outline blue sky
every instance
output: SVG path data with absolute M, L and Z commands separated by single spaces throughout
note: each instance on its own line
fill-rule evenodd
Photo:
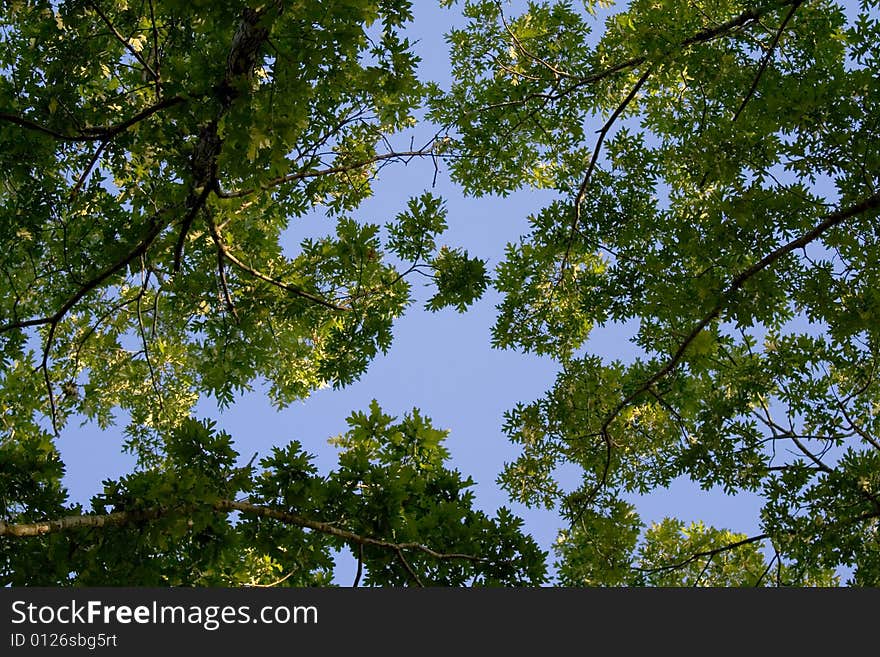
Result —
M 377 357 L 361 380 L 342 390 L 319 390 L 310 398 L 277 412 L 258 388 L 221 413 L 208 399 L 199 404 L 198 415 L 212 417 L 235 438 L 244 463 L 256 452 L 265 456 L 272 447 L 297 438 L 316 458 L 324 472 L 335 464 L 334 452 L 326 440 L 346 430 L 345 418 L 354 410 L 364 410 L 375 398 L 387 413 L 399 416 L 416 406 L 439 427 L 451 430 L 447 443 L 455 467 L 476 480 L 476 504 L 491 513 L 499 506 L 511 506 L 526 522 L 525 528 L 548 551 L 561 526 L 555 513 L 511 505 L 495 481 L 505 463 L 518 455 L 501 431 L 503 413 L 519 402 L 529 402 L 542 396 L 552 386 L 558 366 L 549 359 L 490 349 L 490 332 L 499 296 L 490 291 L 464 315 L 449 309 L 433 314 L 421 308 L 429 294 L 418 277 L 412 279 L 416 300 L 408 313 L 394 324 L 394 342 L 388 355 Z M 505 197 L 467 198 L 448 180 L 442 167 L 433 192 L 446 198 L 449 228 L 439 242 L 462 247 L 488 261 L 490 271 L 500 262 L 505 244 L 526 233 L 528 212 L 537 210 L 551 197 L 548 193 L 524 192 Z M 658 521 L 669 514 L 688 522 L 695 520 L 745 533 L 758 532 L 758 499 L 752 496 L 730 497 L 714 491 L 703 491 L 683 481 L 636 502 L 645 522 Z M 91 425 L 65 431 L 58 443 L 68 470 L 66 480 L 73 499 L 84 503 L 100 489 L 101 479 L 123 475 L 133 467 L 133 457 L 119 452 L 121 429 L 105 433 Z M 397 165 L 384 168 L 374 196 L 355 214 L 356 219 L 383 224 L 405 208 L 406 199 L 431 188 L 435 169 L 430 161 L 414 161 L 405 167 Z M 419 0 L 415 4 L 416 21 L 412 29 L 424 76 L 444 83 L 448 78 L 447 53 L 443 35 L 458 11 L 438 9 L 433 2 Z M 634 353 L 623 327 L 610 327 L 594 332 L 587 349 L 609 358 L 628 358 Z M 332 220 L 316 215 L 295 222 L 288 247 L 296 248 L 296 236 L 332 232 Z M 337 573 L 339 584 L 350 583 L 355 569 L 351 560 L 344 560 Z

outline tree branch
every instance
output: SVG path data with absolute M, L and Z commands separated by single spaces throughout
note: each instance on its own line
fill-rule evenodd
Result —
M 601 435 L 606 444 L 607 458 L 602 477 L 583 502 L 574 518 L 579 519 L 587 506 L 591 502 L 606 483 L 610 467 L 611 447 L 613 443 L 610 434 L 610 426 L 624 409 L 677 367 L 690 345 L 707 326 L 718 317 L 741 289 L 753 276 L 768 268 L 793 251 L 805 247 L 834 227 L 853 217 L 875 209 L 880 208 L 880 192 L 844 209 L 825 215 L 824 219 L 812 229 L 801 236 L 779 247 L 735 277 L 721 294 L 719 300 L 706 316 L 697 323 L 665 364 L 633 391 L 624 397 L 605 418 L 598 433 L 593 435 Z
M 259 188 L 251 188 L 243 190 L 227 191 L 218 191 L 216 195 L 220 198 L 228 199 L 245 197 L 258 191 L 264 191 L 288 182 L 292 182 L 329 175 L 346 173 L 367 167 L 382 161 L 393 159 L 399 159 L 406 163 L 416 157 L 438 157 L 438 153 L 434 151 L 433 142 L 431 146 L 418 150 L 403 151 L 386 153 L 345 165 L 340 165 L 323 169 L 302 171 L 277 177 L 261 184 Z
M 354 581 L 351 588 L 357 588 L 360 582 L 363 570 L 364 552 L 363 544 L 358 544 L 357 565 L 357 569 Z
M 838 407 L 841 412 L 843 417 L 849 425 L 852 430 L 880 452 L 880 442 L 870 434 L 862 427 L 853 420 L 847 410 L 845 405 L 835 396 L 835 400 Z
M 404 551 L 420 552 L 436 560 L 459 560 L 477 563 L 490 563 L 491 559 L 460 553 L 443 553 L 416 542 L 398 543 L 355 533 L 325 522 L 314 520 L 298 514 L 245 501 L 221 500 L 211 505 L 210 509 L 217 513 L 239 512 L 247 516 L 277 520 L 282 523 L 307 529 L 338 538 L 358 546 L 371 546 L 390 550 L 399 556 Z M 174 515 L 187 515 L 200 508 L 193 505 L 174 508 L 156 508 L 133 511 L 120 511 L 98 515 L 74 515 L 51 520 L 19 524 L 0 521 L 0 536 L 20 538 L 34 537 L 85 528 L 120 527 Z
M 5 121 L 33 131 L 42 133 L 63 141 L 79 141 L 86 142 L 103 140 L 103 135 L 66 135 L 57 131 L 37 123 L 27 118 L 10 113 L 4 112 L 0 112 L 0 121 Z
M 754 93 L 761 77 L 769 64 L 771 58 L 784 30 L 796 11 L 805 0 L 794 0 L 789 11 L 776 32 L 774 38 L 765 55 L 762 61 L 758 71 L 746 95 L 743 99 L 733 118 L 732 122 L 735 123 Z
M 165 223 L 159 220 L 160 212 L 151 218 L 150 225 L 138 242 L 127 252 L 83 284 L 64 302 L 54 314 L 42 317 L 25 320 L 9 322 L 0 326 L 0 334 L 12 330 L 35 326 L 57 324 L 83 297 L 109 278 L 127 266 L 135 259 L 143 255 L 165 227 Z
M 199 194 L 191 193 L 187 200 L 188 210 L 181 223 L 181 227 L 174 251 L 173 264 L 173 271 L 178 272 L 181 266 L 183 255 L 183 251 L 187 235 L 194 220 L 199 211 L 204 205 L 213 188 L 210 184 L 206 184 L 197 192 Z
M 270 588 L 278 586 L 284 582 L 296 573 L 296 570 L 292 570 L 277 580 L 267 584 L 256 584 L 250 585 L 256 588 Z
M 98 146 L 70 193 L 70 199 L 72 200 L 77 194 L 85 182 L 90 173 L 98 161 L 102 152 L 109 142 L 109 139 L 104 139 Z
M 607 428 L 620 412 L 634 400 L 663 377 L 675 369 L 683 357 L 687 349 L 700 332 L 719 316 L 724 309 L 746 283 L 757 274 L 771 266 L 788 254 L 809 244 L 831 229 L 848 219 L 880 207 L 880 192 L 860 202 L 825 216 L 823 220 L 811 230 L 799 237 L 779 247 L 735 277 L 721 295 L 719 300 L 707 315 L 695 325 L 676 351 L 658 371 L 625 398 L 605 420 L 602 428 Z
M 399 547 L 395 550 L 397 555 L 398 559 L 402 564 L 406 570 L 410 578 L 415 582 L 418 587 L 422 588 L 425 586 L 420 579 L 407 560 L 402 550 Z
M 181 96 L 175 96 L 162 100 L 155 104 L 144 109 L 122 123 L 108 128 L 91 128 L 85 130 L 90 134 L 94 134 L 100 137 L 111 137 L 125 131 L 129 128 L 162 110 L 184 103 L 187 99 Z
M 158 38 L 158 30 L 156 24 L 154 5 L 152 0 L 148 0 L 153 43 L 152 48 L 152 54 L 155 67 L 155 89 L 157 98 L 161 98 L 160 62 L 160 58 Z
M 697 552 L 682 561 L 652 568 L 647 568 L 633 567 L 633 570 L 649 574 L 654 573 L 678 569 L 702 557 L 713 557 L 718 554 L 732 550 L 742 546 L 762 541 L 770 538 L 770 535 L 765 533 L 744 539 L 713 549 Z
M 34 131 L 42 133 L 63 141 L 80 142 L 104 141 L 115 136 L 160 111 L 185 102 L 186 98 L 178 95 L 161 101 L 144 109 L 120 124 L 104 127 L 96 127 L 86 128 L 73 135 L 65 134 L 37 123 L 24 117 L 5 112 L 0 112 L 0 121 L 6 121 Z
M 143 320 L 142 305 L 142 301 L 146 292 L 150 273 L 142 274 L 141 288 L 136 298 L 136 314 L 138 326 L 138 330 L 141 340 L 144 358 L 148 368 L 152 385 L 156 398 L 159 411 L 164 414 L 164 407 L 158 379 L 153 365 L 149 347 L 149 342 L 147 338 L 145 325 Z M 146 271 L 146 264 L 142 259 L 142 272 Z M 156 290 L 156 296 L 160 292 Z
M 132 55 L 144 68 L 147 73 L 158 83 L 159 81 L 159 76 L 147 62 L 143 58 L 140 54 L 118 31 L 106 15 L 101 10 L 96 3 L 91 1 L 87 3 L 94 10 L 109 29 L 116 39 L 121 42 Z
M 306 291 L 299 287 L 279 280 L 256 269 L 244 263 L 228 250 L 213 220 L 208 218 L 209 231 L 219 253 L 237 267 L 257 278 L 297 296 L 334 310 L 341 311 L 347 311 L 347 307 L 338 305 L 321 297 Z
M 574 201 L 574 214 L 570 228 L 569 238 L 561 267 L 564 270 L 570 254 L 581 217 L 581 205 L 583 201 L 603 143 L 608 132 L 615 122 L 635 97 L 650 75 L 653 69 L 649 66 L 631 89 L 626 98 L 622 101 L 599 131 L 599 136 L 595 145 L 591 159 Z
M 217 259 L 218 275 L 221 289 L 228 311 L 237 322 L 239 319 L 235 305 L 233 301 L 226 276 L 226 272 L 224 250 L 219 242 L 219 237 L 216 233 L 216 231 L 212 231 L 212 236 L 217 246 Z
M 556 76 L 570 78 L 572 76 L 566 72 L 550 64 L 550 63 L 529 51 L 511 29 L 504 16 L 500 1 L 498 4 L 499 15 L 506 31 L 513 41 L 516 48 L 528 58 L 550 70 Z
M 690 46 L 711 41 L 728 35 L 737 29 L 758 21 L 763 15 L 794 4 L 801 5 L 805 0 L 782 0 L 746 10 L 726 22 L 699 31 L 661 53 L 661 59 Z M 538 92 L 532 93 L 517 101 L 507 101 L 487 106 L 482 109 L 487 109 L 522 104 L 537 97 L 547 100 L 555 100 L 586 86 L 599 82 L 623 71 L 641 66 L 649 61 L 648 56 L 636 56 L 587 75 L 579 77 L 571 84 L 552 94 Z

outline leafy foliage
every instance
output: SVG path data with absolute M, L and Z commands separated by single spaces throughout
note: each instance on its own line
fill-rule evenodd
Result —
M 442 199 L 419 193 L 386 229 L 353 218 L 381 167 L 439 155 L 433 139 L 420 149 L 393 150 L 392 137 L 412 124 L 425 92 L 404 27 L 412 18 L 409 1 L 357 0 L 341 3 L 225 2 L 37 0 L 6 3 L 0 21 L 0 244 L 0 465 L 2 580 L 19 584 L 144 584 L 201 585 L 284 582 L 303 585 L 329 584 L 337 548 L 352 547 L 370 584 L 506 584 L 543 582 L 543 556 L 505 509 L 494 520 L 471 508 L 470 481 L 445 468 L 441 433 L 416 411 L 399 425 L 354 415 L 338 472 L 320 477 L 297 442 L 277 450 L 256 468 L 238 469 L 229 436 L 190 416 L 199 398 L 213 395 L 222 407 L 259 381 L 279 408 L 309 395 L 316 387 L 349 385 L 391 341 L 391 324 L 411 302 L 409 274 L 436 270 L 435 308 L 453 304 L 463 311 L 487 286 L 482 262 L 435 244 L 446 225 Z M 136 471 L 106 485 L 87 510 L 68 504 L 55 439 L 71 421 L 85 419 L 108 429 L 124 417 L 128 448 L 139 457 Z M 309 236 L 291 251 L 286 237 L 299 221 L 314 213 L 331 219 L 329 234 Z M 373 448 L 390 439 L 399 451 Z
M 324 385 L 344 385 L 358 378 L 374 355 L 389 348 L 391 323 L 411 301 L 405 274 L 434 260 L 434 236 L 446 229 L 439 201 L 423 194 L 410 204 L 411 220 L 383 243 L 378 225 L 357 223 L 348 214 L 371 194 L 371 181 L 381 165 L 434 153 L 431 147 L 405 154 L 378 150 L 393 133 L 412 125 L 423 87 L 415 77 L 416 59 L 400 29 L 411 17 L 409 3 L 362 1 L 323 7 L 267 3 L 251 9 L 238 2 L 219 3 L 211 8 L 176 2 L 117 3 L 113 10 L 93 2 L 13 2 L 3 16 L 2 132 L 4 184 L 3 239 L 0 344 L 4 361 L 4 394 L 10 398 L 29 385 L 28 403 L 14 404 L 15 425 L 39 432 L 40 417 L 48 417 L 56 432 L 76 413 L 108 425 L 118 409 L 130 413 L 132 446 L 148 455 L 153 439 L 187 413 L 200 395 L 212 395 L 225 405 L 259 378 L 269 381 L 271 398 L 281 407 Z M 318 210 L 335 219 L 335 234 L 303 240 L 298 253 L 285 252 L 280 239 L 297 219 Z M 444 282 L 455 302 L 472 302 L 486 285 L 469 290 L 469 281 Z M 411 266 L 401 273 L 386 259 L 386 248 Z
M 590 553 L 596 550 L 596 538 L 577 531 L 562 533 L 556 547 L 561 558 L 560 581 L 571 586 L 586 585 L 614 585 L 675 587 L 684 586 L 734 587 L 772 586 L 785 582 L 802 586 L 836 586 L 839 580 L 831 571 L 818 569 L 816 576 L 808 577 L 790 571 L 774 557 L 768 563 L 760 549 L 759 537 L 751 537 L 694 523 L 686 527 L 682 521 L 666 518 L 645 530 L 642 545 L 634 546 L 639 527 L 631 528 L 628 534 L 619 531 L 619 521 L 608 522 L 608 535 L 618 540 L 630 538 L 630 545 L 620 544 L 616 551 L 605 551 L 599 556 Z M 597 572 L 592 572 L 604 559 L 606 566 Z M 609 580 L 609 573 L 615 573 L 617 577 Z M 597 574 L 599 579 L 589 579 Z
M 558 198 L 531 218 L 532 231 L 509 249 L 496 271 L 496 285 L 503 294 L 493 335 L 496 346 L 550 355 L 563 369 L 547 397 L 509 412 L 505 431 L 523 450 L 499 479 L 515 500 L 558 508 L 572 525 L 559 536 L 561 581 L 574 584 L 743 584 L 768 581 L 757 545 L 772 555 L 773 583 L 830 583 L 828 572 L 844 567 L 854 584 L 877 585 L 880 505 L 877 362 L 880 351 L 876 306 L 880 159 L 877 2 L 843 5 L 825 0 L 632 2 L 608 12 L 608 3 L 547 1 L 520 3 L 469 0 L 458 3 L 467 23 L 448 34 L 455 80 L 449 91 L 432 88 L 432 117 L 450 128 L 453 176 L 470 194 L 507 193 L 524 187 L 555 189 Z M 705 488 L 762 495 L 762 536 L 738 546 L 728 559 L 686 558 L 746 537 L 668 520 L 648 530 L 625 500 L 663 488 L 682 476 Z M 590 333 L 597 326 L 634 330 L 638 357 L 626 360 L 591 353 Z M 574 464 L 582 474 L 582 485 L 566 490 L 554 477 L 559 468 Z
M 564 525 L 556 545 L 558 582 L 571 585 L 827 585 L 880 583 L 880 446 L 879 323 L 880 29 L 876 0 L 842 6 L 830 0 L 633 0 L 621 8 L 607 2 L 442 0 L 465 20 L 448 34 L 453 80 L 449 89 L 420 80 L 406 30 L 414 6 L 401 0 L 350 0 L 335 3 L 14 0 L 0 14 L 0 514 L 3 581 L 18 583 L 264 584 L 327 585 L 336 549 L 351 548 L 362 566 L 357 581 L 375 585 L 537 584 L 546 581 L 544 556 L 507 509 L 491 518 L 472 508 L 469 479 L 447 468 L 441 433 L 416 409 L 398 422 L 375 405 L 350 417 L 336 472 L 320 475 L 298 442 L 277 448 L 256 467 L 239 467 L 229 436 L 191 415 L 198 399 L 211 395 L 226 406 L 241 392 L 263 382 L 280 408 L 322 387 L 349 385 L 392 343 L 392 323 L 411 303 L 410 276 L 423 273 L 437 286 L 426 308 L 465 311 L 492 284 L 502 294 L 492 344 L 556 360 L 561 374 L 542 400 L 514 405 L 503 428 L 522 453 L 498 478 L 514 501 L 559 511 Z M 375 224 L 356 217 L 381 169 L 414 158 L 442 158 L 465 193 L 478 196 L 541 188 L 556 194 L 492 273 L 463 246 L 441 244 L 447 211 L 443 199 L 419 189 L 394 218 Z M 97 494 L 88 510 L 68 504 L 55 440 L 73 420 L 86 419 L 108 430 L 121 417 L 138 467 Z M 630 501 L 682 478 L 699 486 L 762 496 L 761 531 L 754 536 L 670 518 L 646 525 Z M 592 353 L 595 328 L 632 329 L 636 358 Z M 395 135 L 414 127 L 423 109 L 436 133 L 420 148 L 394 149 Z M 325 217 L 333 227 L 291 248 L 285 236 L 310 214 Z M 558 478 L 574 466 L 582 480 L 572 488 Z
M 536 585 L 545 581 L 545 554 L 521 530 L 521 521 L 502 508 L 494 519 L 472 508 L 471 482 L 445 467 L 444 433 L 415 410 L 397 423 L 374 402 L 367 413 L 355 413 L 348 419 L 350 430 L 334 441 L 342 447 L 337 470 L 321 476 L 298 441 L 276 448 L 256 466 L 235 467 L 238 454 L 232 447 L 230 437 L 208 422 L 186 420 L 168 435 L 159 463 L 118 479 L 105 481 L 103 492 L 93 497 L 91 515 L 71 517 L 66 532 L 6 540 L 0 546 L 0 574 L 10 584 L 72 585 L 211 586 L 266 585 L 331 586 L 335 550 L 353 548 L 367 585 Z M 13 482 L 2 481 L 2 498 L 27 499 Z M 437 553 L 428 545 L 444 545 L 449 552 Z M 369 537 L 393 536 L 393 542 Z M 15 510 L 5 507 L 4 516 Z

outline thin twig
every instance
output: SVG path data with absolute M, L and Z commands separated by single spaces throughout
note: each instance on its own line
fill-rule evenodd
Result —
M 498 4 L 499 16 L 506 31 L 513 41 L 517 49 L 533 61 L 543 66 L 552 72 L 558 77 L 564 77 L 569 78 L 573 76 L 559 69 L 540 57 L 532 53 L 524 46 L 520 40 L 511 29 L 506 20 L 499 1 Z
M 366 167 L 381 161 L 392 159 L 399 159 L 405 163 L 416 157 L 443 157 L 433 150 L 433 145 L 420 150 L 411 151 L 393 152 L 382 154 L 350 164 L 331 167 L 325 169 L 302 171 L 277 177 L 263 183 L 257 188 L 252 188 L 241 190 L 227 191 L 221 190 L 217 192 L 217 197 L 226 199 L 239 198 L 255 193 L 257 191 L 263 191 L 285 183 L 298 181 L 316 177 L 345 173 Z
M 848 422 L 851 429 L 876 449 L 880 452 L 880 443 L 863 428 L 852 419 L 845 406 L 835 395 L 835 399 L 839 409 L 842 414 L 844 419 Z
M 288 579 L 298 571 L 292 570 L 282 577 L 268 584 L 256 584 L 250 585 L 256 588 L 271 588 L 279 585 Z
M 727 21 L 710 28 L 703 29 L 662 52 L 661 59 L 691 46 L 712 41 L 717 38 L 726 36 L 757 21 L 764 15 L 795 3 L 802 3 L 806 0 L 785 0 L 781 2 L 772 2 L 762 6 L 748 9 Z M 537 98 L 556 100 L 582 88 L 606 79 L 623 71 L 641 66 L 649 61 L 648 56 L 637 56 L 575 79 L 573 83 L 562 88 L 557 93 L 551 94 L 540 92 L 532 93 L 516 101 L 506 101 L 484 107 L 483 109 L 524 104 L 530 100 Z

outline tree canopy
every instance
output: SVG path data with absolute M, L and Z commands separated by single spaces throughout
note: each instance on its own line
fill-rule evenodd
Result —
M 880 266 L 880 17 L 875 0 L 844 6 L 825 0 L 635 0 L 618 8 L 604 2 L 443 0 L 463 20 L 449 33 L 451 85 L 421 79 L 407 26 L 420 7 L 404 0 L 350 0 L 328 3 L 146 0 L 6 2 L 0 23 L 0 571 L 9 584 L 330 585 L 335 550 L 349 548 L 358 560 L 356 583 L 375 585 L 827 585 L 880 583 L 880 381 Z M 561 370 L 551 391 L 535 402 L 513 400 L 503 430 L 521 453 L 498 477 L 512 501 L 558 513 L 560 532 L 551 558 L 506 507 L 491 515 L 475 508 L 470 478 L 448 467 L 444 436 L 419 409 L 394 419 L 376 403 L 349 416 L 335 471 L 320 473 L 298 441 L 242 465 L 228 433 L 194 413 L 197 400 L 211 396 L 225 406 L 260 381 L 277 407 L 359 379 L 377 354 L 392 349 L 392 323 L 413 304 L 411 279 L 421 274 L 435 286 L 426 308 L 465 311 L 492 285 L 502 295 L 490 346 L 553 358 Z M 379 226 L 357 216 L 376 178 L 413 159 L 432 159 L 469 196 L 504 195 L 528 188 L 554 194 L 493 272 L 464 245 L 438 245 L 447 224 L 445 201 L 430 190 L 413 189 L 408 206 Z M 665 488 L 682 476 L 705 488 L 753 492 L 763 499 L 760 534 L 639 516 L 630 496 Z M 68 500 L 56 440 L 83 417 L 108 432 L 123 431 L 138 467 L 97 491 L 88 509 Z M 593 328 L 631 327 L 637 358 L 593 351 Z M 285 231 L 314 212 L 332 221 L 333 233 L 289 245 Z M 568 487 L 557 472 L 575 466 L 581 483 Z

